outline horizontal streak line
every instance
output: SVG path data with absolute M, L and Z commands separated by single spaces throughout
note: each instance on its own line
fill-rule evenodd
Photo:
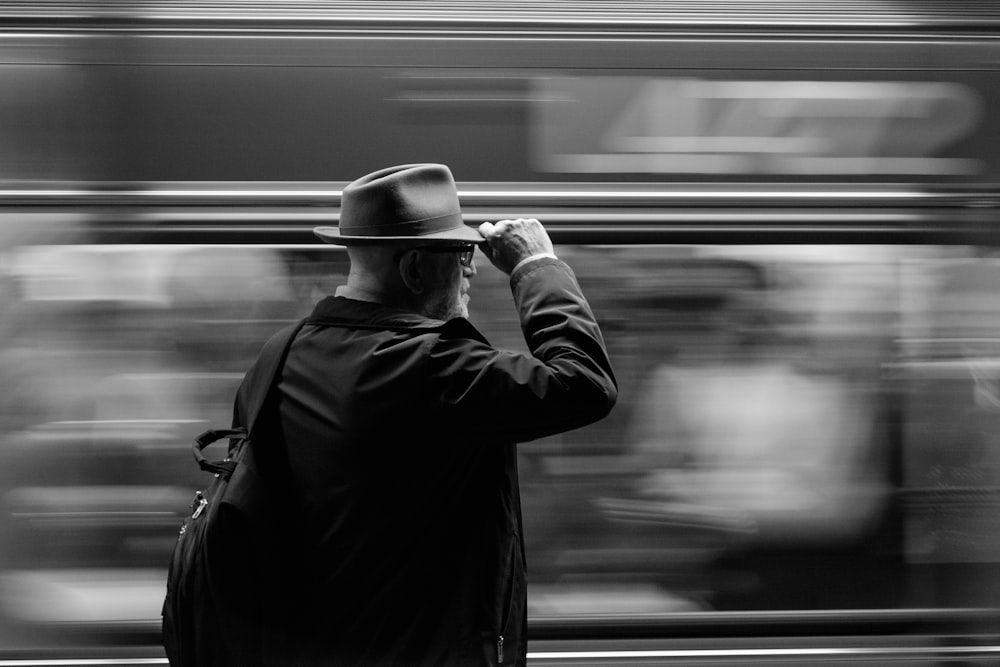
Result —
M 515 190 L 511 191 L 475 190 L 458 189 L 459 197 L 504 199 L 515 198 L 604 198 L 627 199 L 680 198 L 756 198 L 833 199 L 926 198 L 958 196 L 954 194 L 939 194 L 916 191 L 816 191 L 809 192 L 783 191 L 726 190 L 722 191 L 679 191 L 577 190 Z M 244 197 L 253 198 L 323 198 L 340 199 L 342 190 L 287 190 L 127 190 L 111 191 L 89 190 L 38 190 L 24 189 L 8 190 L 0 189 L 0 198 L 23 197 L 55 198 L 66 197 L 118 197 L 141 198 L 163 197 L 222 198 Z
M 1000 645 L 984 646 L 910 647 L 822 648 L 727 649 L 604 650 L 586 651 L 529 651 L 527 655 L 528 660 L 560 661 L 565 660 L 588 660 L 670 658 L 750 658 L 867 656 L 885 658 L 923 656 L 946 656 L 993 655 L 1000 654 Z M 94 658 L 90 659 L 22 659 L 0 660 L 0 667 L 82 667 L 106 665 L 168 665 L 167 658 Z
M 951 646 L 945 647 L 827 648 L 721 649 L 694 649 L 574 651 L 528 652 L 528 660 L 613 659 L 678 658 L 802 657 L 832 656 L 878 656 L 882 657 L 901 656 L 912 656 L 988 654 L 1000 654 L 1000 646 Z
M 0 660 L 0 667 L 72 667 L 126 665 L 164 665 L 169 664 L 167 658 L 136 658 L 132 659 L 120 658 L 98 658 L 94 659 L 22 659 Z

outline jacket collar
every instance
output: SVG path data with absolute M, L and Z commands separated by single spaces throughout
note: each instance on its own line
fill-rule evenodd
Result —
M 364 326 L 390 329 L 435 330 L 447 336 L 470 338 L 488 345 L 488 340 L 466 318 L 456 318 L 447 321 L 429 318 L 419 314 L 385 305 L 338 296 L 328 296 L 317 303 L 308 319 L 326 320 L 342 324 L 352 324 Z
M 405 310 L 376 303 L 339 296 L 328 296 L 317 303 L 309 317 L 317 319 L 329 319 L 368 325 L 384 325 L 388 327 L 436 328 L 441 327 L 445 322 Z

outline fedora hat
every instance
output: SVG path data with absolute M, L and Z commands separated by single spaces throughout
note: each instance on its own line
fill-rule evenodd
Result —
M 339 227 L 326 226 L 314 228 L 314 234 L 328 243 L 340 245 L 406 242 L 410 241 L 438 245 L 465 243 L 481 243 L 483 239 L 479 232 L 464 223 L 453 176 L 447 166 L 439 164 L 410 164 L 386 168 L 369 174 L 347 184 L 342 193 Z

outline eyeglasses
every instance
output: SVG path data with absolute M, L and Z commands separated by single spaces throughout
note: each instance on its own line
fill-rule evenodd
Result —
M 471 266 L 475 250 L 475 244 L 465 244 L 458 246 L 417 246 L 417 249 L 434 253 L 457 253 L 460 264 L 464 267 Z

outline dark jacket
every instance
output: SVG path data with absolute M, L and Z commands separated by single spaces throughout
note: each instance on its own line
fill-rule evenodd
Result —
M 515 444 L 593 423 L 607 414 L 617 399 L 616 384 L 599 327 L 569 267 L 559 260 L 538 259 L 511 275 L 511 287 L 531 356 L 497 350 L 466 320 L 437 321 L 375 304 L 335 296 L 321 301 L 292 345 L 278 387 L 279 417 L 302 523 L 305 559 L 302 570 L 309 594 L 305 602 L 295 601 L 297 642 L 313 658 L 297 657 L 297 663 L 379 665 L 474 665 L 523 664 L 526 660 L 527 600 L 525 561 Z

